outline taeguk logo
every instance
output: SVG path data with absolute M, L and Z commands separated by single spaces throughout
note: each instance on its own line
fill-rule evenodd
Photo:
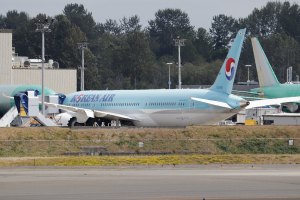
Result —
M 226 64 L 225 69 L 225 73 L 227 80 L 231 80 L 233 78 L 235 71 L 235 60 L 232 58 L 228 58 Z

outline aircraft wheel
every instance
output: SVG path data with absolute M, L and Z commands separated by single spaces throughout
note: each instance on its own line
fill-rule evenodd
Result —
M 80 123 L 78 123 L 76 117 L 73 117 L 69 120 L 68 125 L 71 129 L 72 128 L 75 126 L 80 126 Z
M 93 125 L 96 120 L 93 118 L 89 118 L 86 123 L 86 126 L 93 126 Z

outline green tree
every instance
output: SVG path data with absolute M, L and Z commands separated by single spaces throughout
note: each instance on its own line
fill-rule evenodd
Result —
M 5 16 L 4 16 L 0 14 L 0 27 L 1 29 L 5 29 L 6 28 L 5 21 Z
M 100 24 L 100 27 L 102 31 L 103 32 L 115 35 L 119 35 L 122 31 L 122 26 L 121 28 L 119 24 L 118 24 L 116 20 L 108 19 L 104 24 Z
M 82 4 L 71 3 L 71 4 L 66 5 L 63 11 L 63 13 L 72 24 L 78 26 L 83 33 L 85 33 L 88 39 L 92 40 L 96 37 L 95 33 L 95 29 L 96 24 L 92 16 L 92 13 L 87 11 Z
M 140 23 L 139 17 L 135 15 L 128 18 L 124 17 L 119 21 L 109 19 L 104 23 L 96 23 L 93 18 L 92 13 L 87 11 L 82 4 L 69 4 L 65 6 L 62 14 L 55 16 L 55 21 L 50 27 L 52 32 L 45 34 L 46 60 L 48 56 L 60 62 L 60 68 L 77 68 L 81 63 L 81 52 L 77 47 L 77 43 L 87 40 L 89 48 L 85 50 L 86 76 L 86 89 L 121 89 L 144 88 L 158 88 L 167 87 L 168 69 L 165 62 L 173 62 L 176 66 L 177 54 L 177 49 L 174 45 L 174 40 L 178 36 L 187 39 L 181 52 L 182 62 L 182 84 L 212 84 L 228 51 L 228 45 L 237 32 L 239 28 L 247 27 L 247 35 L 258 37 L 280 81 L 284 81 L 286 67 L 293 66 L 294 72 L 300 74 L 300 45 L 300 8 L 298 4 L 286 2 L 269 2 L 262 8 L 253 10 L 249 17 L 237 19 L 221 14 L 214 17 L 209 32 L 202 28 L 198 28 L 195 32 L 187 14 L 179 9 L 167 9 L 156 11 L 154 19 L 149 21 L 149 26 L 143 29 Z M 32 58 L 41 57 L 41 34 L 35 31 L 38 20 L 42 21 L 47 18 L 47 14 L 39 14 L 32 19 L 24 12 L 10 11 L 5 15 L 0 15 L 0 27 L 13 29 L 13 44 L 16 48 L 17 53 Z M 239 65 L 254 64 L 251 42 L 250 37 L 245 40 L 240 60 Z M 241 81 L 245 80 L 245 67 L 239 67 L 237 78 Z M 173 85 L 178 81 L 177 75 L 177 68 L 173 67 L 171 76 Z
M 123 60 L 128 61 L 127 67 L 131 68 L 123 72 L 128 71 L 130 72 L 129 77 L 131 77 L 134 88 L 145 88 L 150 87 L 147 85 L 152 85 L 153 87 L 157 87 L 157 85 L 153 85 L 151 84 L 153 80 L 154 76 L 153 77 L 154 74 L 152 68 L 153 63 L 154 59 L 153 55 L 150 49 L 148 38 L 146 36 L 144 32 L 136 31 L 138 32 L 133 32 L 127 35 L 127 39 L 128 49 L 125 49 L 125 56 Z
M 201 85 L 199 84 L 208 85 L 213 84 L 214 81 L 220 69 L 221 64 L 222 66 L 222 61 L 218 60 L 215 61 L 210 63 L 203 62 L 205 63 L 201 63 L 201 65 L 193 65 L 189 63 L 188 63 L 183 67 L 182 72 L 182 80 L 183 84 L 188 85 Z
M 20 56 L 21 55 L 28 55 L 28 47 L 32 46 L 31 45 L 31 41 L 27 38 L 29 38 L 30 30 L 30 19 L 27 13 L 23 12 L 19 12 L 15 10 L 11 11 L 7 11 L 6 18 L 4 18 L 4 26 L 3 28 L 9 29 L 13 29 L 13 45 L 16 49 Z
M 212 39 L 207 31 L 203 28 L 200 28 L 197 30 L 195 42 L 194 44 L 199 54 L 203 56 L 203 57 L 206 61 L 210 61 L 211 60 L 211 56 L 213 49 L 212 43 Z
M 261 38 L 261 42 L 265 52 L 280 82 L 285 82 L 286 80 L 286 68 L 290 66 L 293 66 L 294 72 L 295 70 L 298 75 L 300 71 L 299 68 L 299 64 L 300 60 L 298 55 L 300 54 L 300 47 L 296 40 L 290 36 L 286 34 L 274 34 L 267 38 L 265 39 Z
M 77 43 L 81 42 L 85 40 L 85 36 L 83 32 L 75 25 L 70 22 L 66 16 L 62 15 L 58 15 L 55 17 L 55 21 L 52 28 L 52 31 L 47 38 L 49 39 L 50 46 L 48 52 L 53 58 L 53 59 L 57 60 L 62 68 L 77 68 L 80 64 L 80 52 L 78 49 Z
M 288 2 L 284 2 L 282 6 L 281 13 L 280 11 L 279 17 L 279 21 L 281 25 L 284 32 L 293 37 L 297 40 L 300 45 L 300 8 L 298 4 L 289 5 L 291 4 Z
M 88 47 L 86 50 L 85 48 L 85 64 L 86 62 L 85 71 L 85 89 L 87 90 L 98 89 L 102 89 L 102 80 L 104 75 L 103 74 L 98 66 L 97 59 L 94 55 L 90 50 Z M 78 73 L 78 77 L 77 86 L 79 89 L 80 85 L 79 73 Z
M 99 30 L 101 30 L 101 34 L 97 41 L 96 58 L 97 56 L 100 71 L 104 72 L 105 76 L 103 80 L 103 87 L 112 89 L 119 88 L 125 88 L 129 89 L 134 88 L 145 88 L 150 83 L 151 71 L 146 71 L 151 68 L 151 63 L 153 63 L 154 58 L 149 45 L 149 39 L 145 31 L 141 30 L 140 20 L 136 15 L 129 18 L 123 18 L 119 24 L 114 20 L 108 20 L 103 24 L 99 24 Z
M 133 16 L 129 18 L 124 17 L 122 18 L 120 27 L 123 32 L 126 33 L 136 32 L 141 31 L 142 26 L 141 26 L 140 22 L 140 18 L 136 15 Z
M 255 8 L 249 16 L 241 21 L 241 25 L 242 24 L 247 27 L 248 31 L 249 32 L 254 36 L 261 36 L 266 37 L 272 34 L 278 33 L 281 32 L 282 28 L 281 23 L 279 23 L 279 15 L 281 11 L 281 3 L 279 2 L 268 2 L 265 7 L 264 7 L 260 9 Z
M 248 68 L 244 65 L 251 65 L 250 70 L 249 68 L 250 80 L 258 80 L 256 79 L 257 75 L 256 72 L 255 63 L 252 46 L 251 41 L 251 37 L 246 37 L 243 45 L 239 61 L 239 68 L 237 71 L 236 78 L 235 82 L 244 82 L 246 81 L 248 77 L 247 76 Z
M 214 50 L 213 55 L 213 59 L 223 59 L 226 55 L 228 47 L 230 40 L 234 37 L 237 32 L 238 28 L 238 22 L 234 18 L 226 16 L 227 15 L 221 14 L 213 17 L 213 21 L 210 29 L 209 30 L 210 34 L 212 38 L 212 43 Z
M 165 55 L 174 55 L 175 51 L 173 38 L 174 40 L 178 36 L 186 39 L 193 40 L 194 34 L 193 26 L 190 23 L 188 15 L 184 12 L 179 9 L 164 9 L 159 11 L 155 13 L 155 19 L 149 21 L 149 25 L 148 29 L 151 39 L 151 46 L 155 53 L 158 58 Z

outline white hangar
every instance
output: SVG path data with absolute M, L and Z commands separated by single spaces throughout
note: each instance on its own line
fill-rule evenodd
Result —
M 13 47 L 12 46 L 12 30 L 6 29 L 0 29 L 0 85 L 17 84 L 30 84 L 41 85 L 42 79 L 41 60 L 35 59 L 28 59 L 28 57 L 23 57 L 17 56 Z M 66 94 L 77 91 L 77 69 L 59 69 L 59 64 L 50 59 L 49 62 L 44 64 L 45 68 L 45 87 L 52 89 L 57 92 Z

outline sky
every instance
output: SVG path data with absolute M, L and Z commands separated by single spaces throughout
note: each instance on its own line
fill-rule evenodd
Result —
M 61 14 L 66 4 L 74 3 L 83 4 L 86 9 L 93 14 L 94 20 L 97 22 L 102 23 L 109 19 L 119 20 L 124 17 L 129 17 L 136 14 L 140 17 L 141 23 L 144 27 L 148 25 L 149 20 L 155 19 L 155 14 L 159 9 L 172 8 L 178 8 L 187 13 L 190 19 L 191 24 L 197 28 L 202 27 L 208 30 L 210 28 L 213 16 L 220 14 L 224 14 L 236 18 L 241 18 L 246 17 L 256 8 L 260 9 L 262 7 L 270 0 L 51 0 L 0 0 L 0 14 L 5 15 L 10 10 L 24 11 L 29 14 L 30 17 L 34 17 L 39 13 L 44 13 L 50 16 L 54 16 L 58 14 Z M 300 3 L 300 0 L 290 0 L 291 3 Z M 282 2 L 285 0 L 276 0 Z

